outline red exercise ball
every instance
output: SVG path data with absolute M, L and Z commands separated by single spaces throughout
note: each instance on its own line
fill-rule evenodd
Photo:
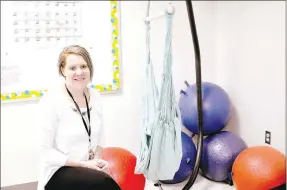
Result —
M 236 188 L 236 190 L 266 190 L 274 188 L 286 183 L 286 158 L 284 154 L 277 150 L 271 147 L 267 146 L 257 146 L 248 148 L 241 152 L 235 160 L 232 169 L 232 177 L 234 185 Z
M 144 190 L 145 186 L 145 179 L 144 175 L 140 174 L 135 174 L 134 172 L 136 164 L 136 156 L 130 152 L 122 148 L 116 147 L 107 147 L 109 148 L 104 148 L 103 153 L 103 159 L 109 162 L 109 167 L 111 175 L 121 188 L 123 190 Z

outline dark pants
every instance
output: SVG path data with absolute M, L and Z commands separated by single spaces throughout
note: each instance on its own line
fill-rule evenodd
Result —
M 272 190 L 286 190 L 286 184 L 287 183 L 283 184 L 275 188 L 271 189 Z
M 87 168 L 77 167 L 69 167 L 65 166 L 56 171 L 55 173 L 51 178 L 45 187 L 45 190 L 121 190 L 118 184 L 107 174 L 101 171 L 99 171 Z

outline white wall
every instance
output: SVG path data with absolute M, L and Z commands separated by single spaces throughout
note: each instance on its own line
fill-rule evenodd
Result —
M 195 1 L 193 3 L 201 52 L 202 60 L 202 72 L 203 80 L 217 82 L 227 90 L 237 110 L 237 119 L 230 123 L 236 125 L 240 119 L 240 133 L 247 142 L 251 145 L 264 143 L 263 132 L 267 129 L 272 132 L 272 145 L 283 151 L 285 137 L 283 132 L 284 128 L 285 104 L 284 100 L 285 84 L 283 78 L 285 70 L 284 65 L 284 25 L 283 21 L 284 11 L 283 3 L 259 2 L 221 2 Z M 108 145 L 113 146 L 121 146 L 137 154 L 139 146 L 140 101 L 141 84 L 144 73 L 145 55 L 145 28 L 142 21 L 146 11 L 146 2 L 136 2 L 122 1 L 121 13 L 122 21 L 121 25 L 122 35 L 122 94 L 103 95 L 105 121 L 109 138 Z M 37 127 L 37 118 L 33 118 L 35 105 L 38 102 L 1 105 L 1 186 L 37 181 L 37 152 L 33 130 Z M 184 0 L 180 2 L 173 1 L 176 9 L 173 31 L 173 53 L 174 63 L 173 67 L 176 92 L 185 87 L 183 81 L 187 80 L 192 84 L 195 80 L 194 52 Z M 158 20 L 152 26 L 152 53 L 157 76 L 161 75 L 164 46 L 165 20 Z M 155 14 L 164 8 L 166 2 L 151 1 L 151 14 Z M 247 73 L 242 74 L 243 66 L 248 68 Z M 269 28 L 262 21 L 272 24 Z M 260 138 L 255 138 L 253 134 L 258 134 Z M 268 78 L 264 77 L 264 73 L 268 73 Z M 264 103 L 263 108 L 258 108 L 262 103 Z M 244 17 L 240 16 L 244 9 Z M 254 22 L 257 18 L 261 22 Z M 254 73 L 250 71 L 257 71 L 260 73 Z M 275 70 L 275 64 L 279 67 Z M 248 77 L 250 81 L 242 77 Z M 258 95 L 254 98 L 250 95 Z M 278 78 L 269 77 L 274 76 Z
M 285 120 L 286 114 L 285 105 L 286 89 L 285 76 L 286 72 L 285 63 L 285 1 L 244 1 L 240 2 L 236 1 L 220 1 L 216 3 L 216 39 L 216 82 L 226 89 L 231 98 L 235 107 L 235 113 L 230 123 L 229 128 L 238 132 L 241 136 L 250 146 L 264 144 L 266 130 L 271 132 L 271 146 L 285 153 Z

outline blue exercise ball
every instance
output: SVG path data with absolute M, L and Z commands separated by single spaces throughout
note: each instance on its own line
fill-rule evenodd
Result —
M 221 87 L 215 84 L 208 82 L 202 82 L 202 101 L 203 123 L 203 135 L 209 135 L 221 131 L 225 127 L 229 120 L 231 116 L 231 103 L 227 94 Z M 185 82 L 187 86 L 187 90 L 181 90 L 181 95 L 179 101 L 179 106 L 181 114 L 182 123 L 187 129 L 193 133 L 198 134 L 198 124 L 197 93 L 197 88 L 196 84 L 190 85 L 186 82 Z
M 240 153 L 248 147 L 242 138 L 232 132 L 226 131 L 221 131 L 221 132 L 209 136 L 205 138 L 203 142 L 201 162 L 200 163 L 200 168 L 204 176 L 209 179 L 213 181 L 220 182 L 224 182 L 232 184 L 232 167 L 235 160 Z
M 174 184 L 179 183 L 184 181 L 191 175 L 195 164 L 196 156 L 197 152 L 196 147 L 191 137 L 190 137 L 186 134 L 183 132 L 181 132 L 182 142 L 182 157 L 179 169 L 175 174 L 173 179 L 169 180 L 163 180 L 160 182 L 167 184 Z

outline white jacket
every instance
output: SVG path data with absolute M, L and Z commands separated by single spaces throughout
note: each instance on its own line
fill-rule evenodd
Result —
M 76 108 L 73 102 L 67 93 L 64 85 L 48 91 L 41 99 L 39 103 L 39 117 L 41 117 L 41 123 L 39 123 L 39 131 L 41 154 L 41 158 L 39 172 L 38 186 L 37 190 L 44 190 L 45 186 L 54 173 L 61 167 L 65 165 L 67 159 L 72 159 L 78 161 L 83 160 L 87 160 L 89 140 L 88 142 L 88 136 L 80 115 L 72 109 Z M 102 110 L 102 105 L 99 93 L 95 89 L 89 88 L 90 94 L 90 99 L 89 106 L 91 109 L 90 113 L 91 125 L 91 141 L 94 149 L 97 145 L 104 147 L 104 132 Z M 86 108 L 82 108 L 81 112 L 86 111 Z

